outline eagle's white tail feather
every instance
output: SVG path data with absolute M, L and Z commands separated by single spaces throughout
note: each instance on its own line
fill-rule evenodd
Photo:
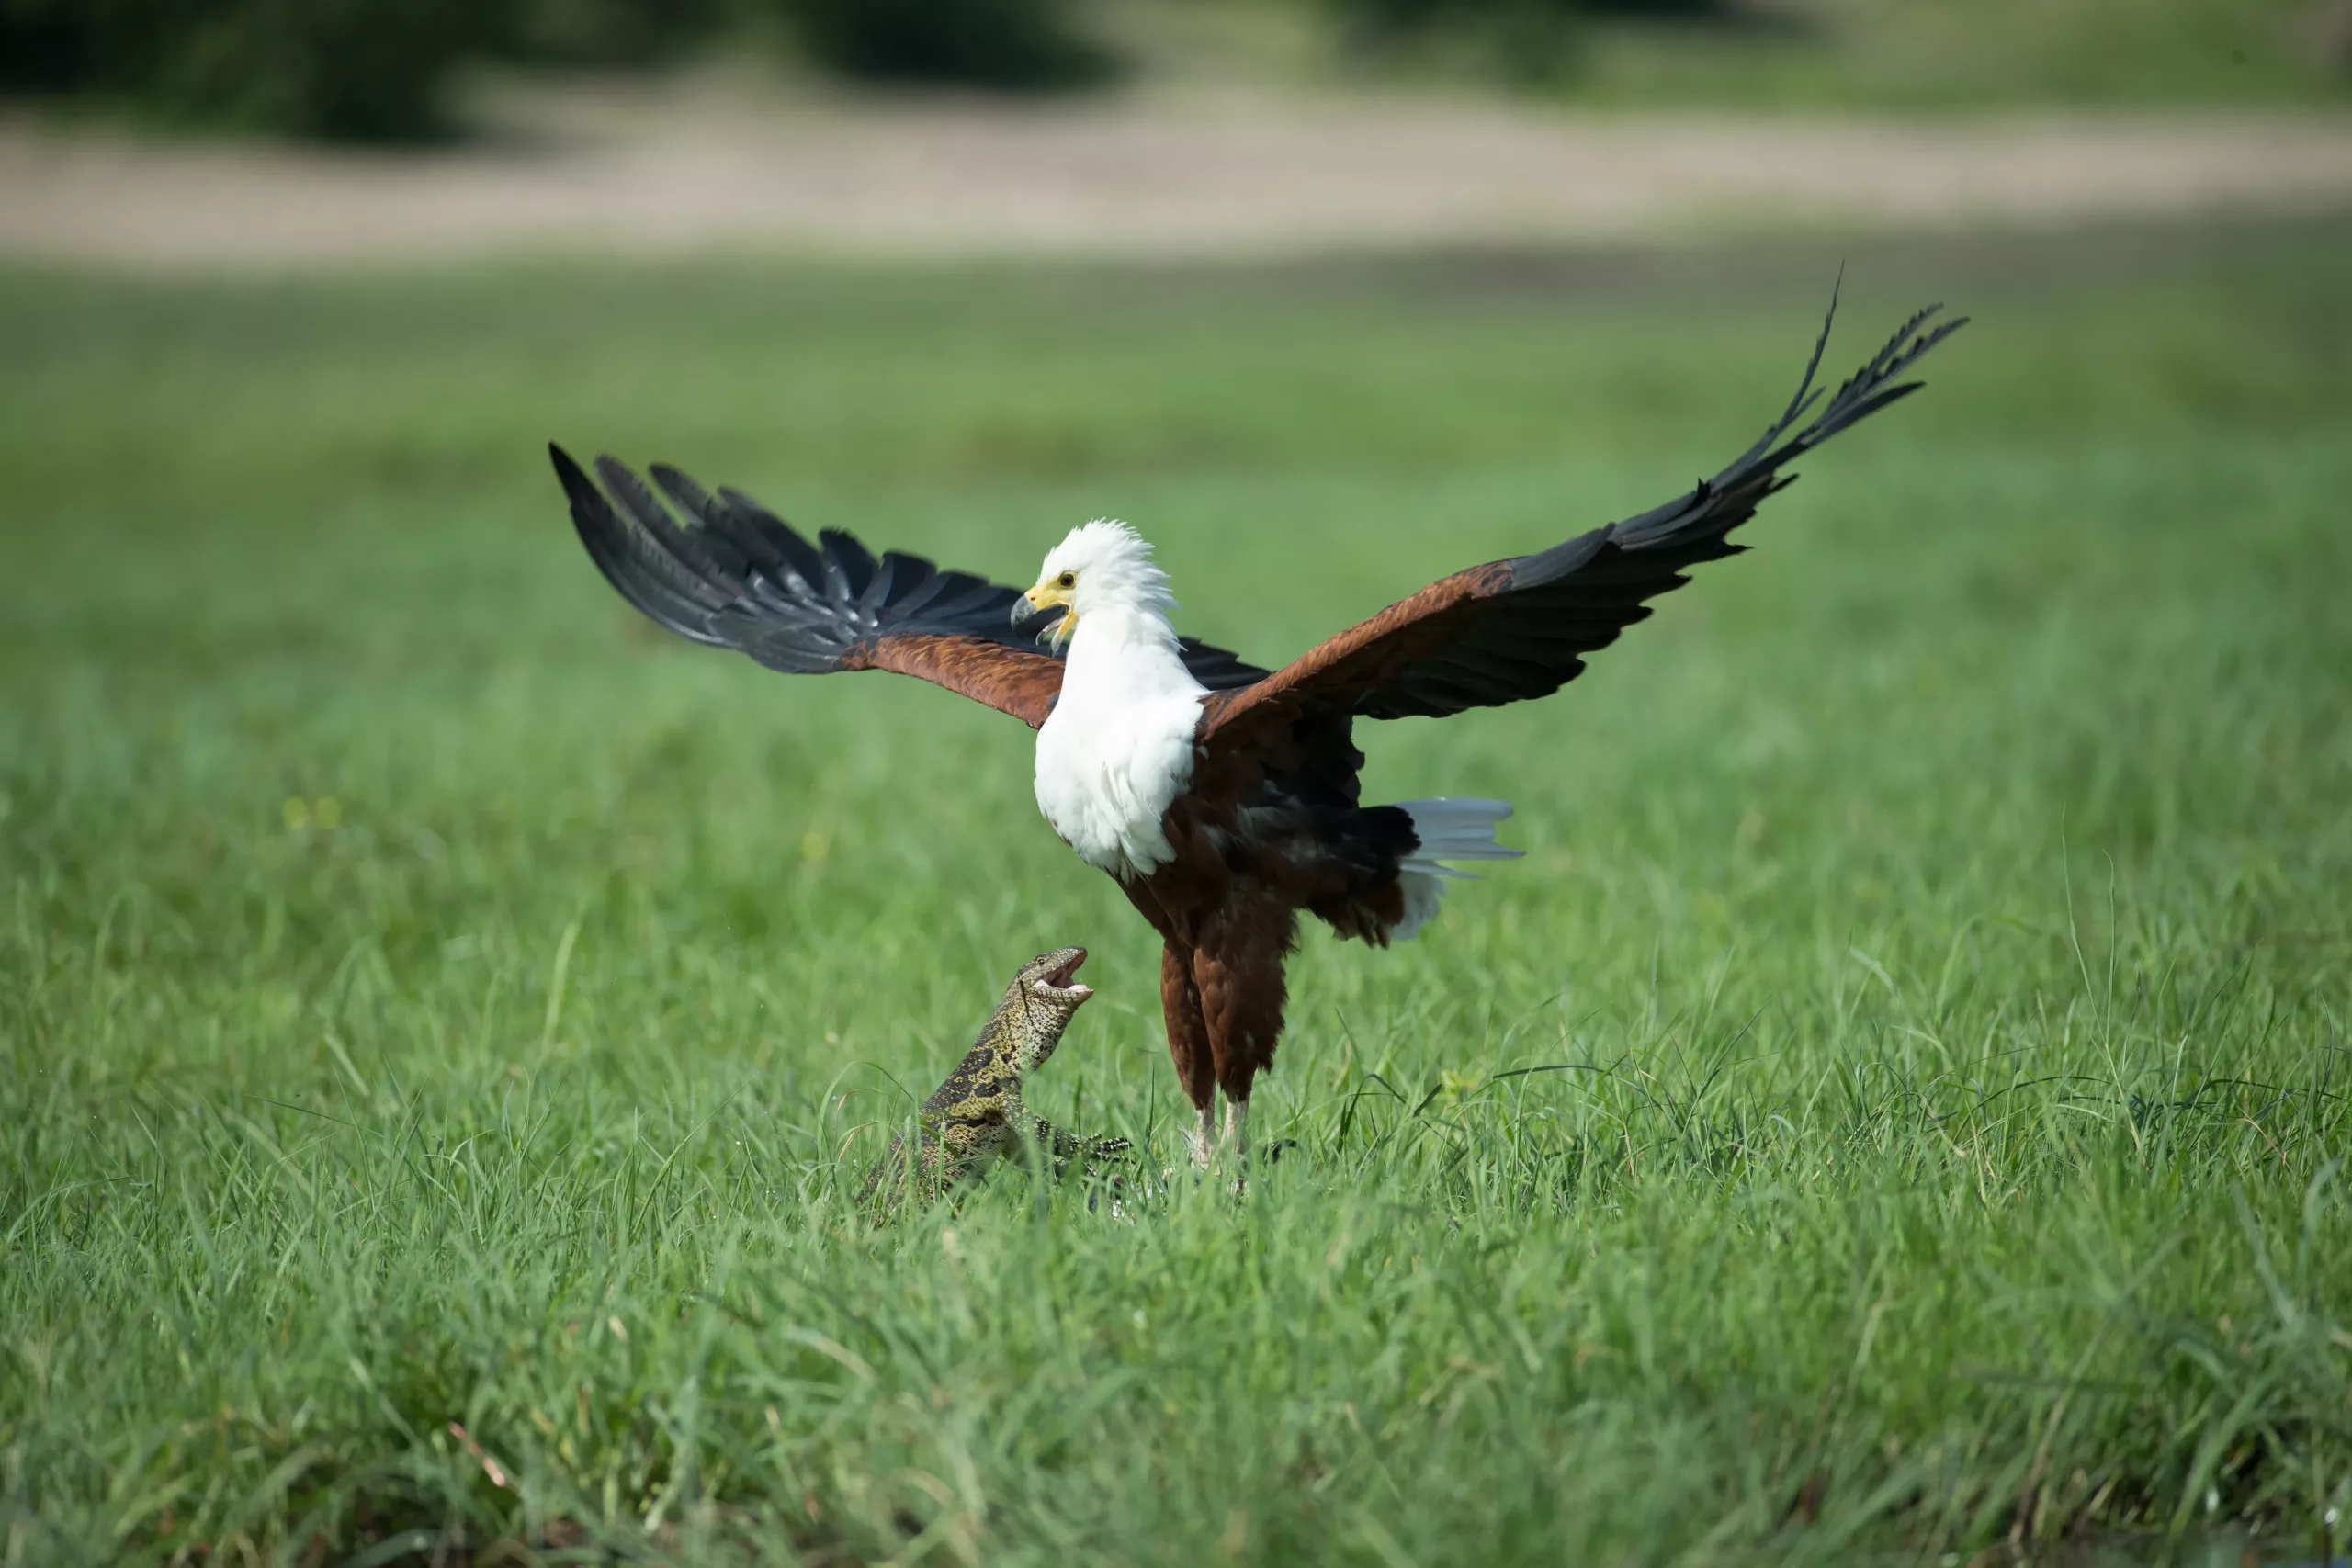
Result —
M 1510 804 L 1497 799 L 1442 798 L 1396 804 L 1410 817 L 1419 847 L 1398 863 L 1405 907 L 1403 918 L 1388 932 L 1391 942 L 1410 939 L 1439 909 L 1446 879 L 1476 879 L 1475 874 L 1441 863 L 1447 861 L 1484 861 L 1519 858 L 1524 852 L 1498 845 L 1493 837 L 1496 824 L 1514 815 Z

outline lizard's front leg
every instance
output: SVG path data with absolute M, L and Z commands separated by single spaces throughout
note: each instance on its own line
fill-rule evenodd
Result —
M 1059 1180 L 1072 1159 L 1080 1161 L 1083 1170 L 1091 1172 L 1096 1160 L 1114 1160 L 1125 1155 L 1132 1145 L 1125 1138 L 1090 1138 L 1059 1130 L 1041 1117 L 1035 1119 L 1031 1134 L 1048 1156 L 1053 1175 Z

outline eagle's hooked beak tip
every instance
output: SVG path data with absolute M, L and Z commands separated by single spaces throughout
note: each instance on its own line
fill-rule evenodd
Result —
M 1058 607 L 1063 612 L 1057 621 L 1039 630 L 1038 641 L 1048 642 L 1057 653 L 1068 641 L 1077 617 L 1069 599 L 1051 590 L 1051 585 L 1042 584 L 1025 592 L 1011 609 L 1011 625 L 1019 627 L 1042 613 Z

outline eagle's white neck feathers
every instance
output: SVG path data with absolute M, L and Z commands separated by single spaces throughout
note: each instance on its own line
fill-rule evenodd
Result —
M 1037 738 L 1035 788 L 1040 808 L 1057 832 L 1090 863 L 1125 877 L 1148 874 L 1172 854 L 1162 823 L 1169 807 L 1190 782 L 1200 700 L 1207 694 L 1182 663 L 1176 634 L 1166 615 L 1175 603 L 1148 544 L 1125 523 L 1101 519 L 1075 528 L 1045 559 L 1040 582 L 1056 583 L 1067 572 L 1072 623 L 1060 695 Z

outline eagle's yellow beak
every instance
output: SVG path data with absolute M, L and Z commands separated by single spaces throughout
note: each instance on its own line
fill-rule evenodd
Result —
M 1061 618 L 1047 630 L 1053 649 L 1057 652 L 1066 645 L 1075 627 L 1078 617 L 1072 604 L 1072 590 L 1062 585 L 1057 579 L 1048 579 L 1027 591 L 1023 597 L 1027 608 L 1016 614 L 1016 620 L 1025 620 L 1032 615 L 1058 606 L 1065 610 Z

